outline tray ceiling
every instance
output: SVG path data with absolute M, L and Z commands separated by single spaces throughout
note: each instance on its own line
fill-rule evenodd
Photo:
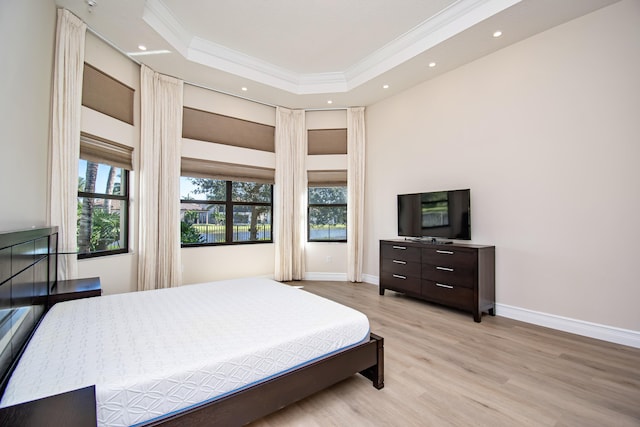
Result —
M 144 63 L 159 72 L 182 78 L 186 82 L 270 104 L 298 108 L 320 108 L 368 105 L 530 36 L 610 4 L 618 0 L 372 0 L 245 0 L 241 1 L 175 0 L 96 0 L 96 6 L 89 6 L 86 0 L 56 0 L 56 5 L 69 9 L 87 23 L 90 30 L 138 62 Z M 500 38 L 492 37 L 497 29 L 504 33 Z M 144 45 L 148 50 L 140 51 L 138 45 Z

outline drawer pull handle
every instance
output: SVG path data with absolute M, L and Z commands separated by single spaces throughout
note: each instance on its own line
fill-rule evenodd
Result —
M 449 289 L 453 289 L 453 286 L 440 283 L 436 283 L 436 286 Z
M 453 251 L 441 250 L 436 250 L 436 253 L 441 254 L 453 255 L 454 253 Z
M 394 249 L 405 250 L 408 248 L 401 246 L 393 246 L 392 248 Z
M 455 270 L 452 268 L 450 268 L 437 266 L 436 269 L 438 270 L 450 272 L 452 272 Z
M 406 261 L 396 260 L 395 259 L 391 262 L 398 264 L 401 264 L 404 265 L 408 263 Z
M 395 274 L 393 274 L 393 277 L 396 278 L 404 280 L 406 280 L 406 276 L 399 275 Z

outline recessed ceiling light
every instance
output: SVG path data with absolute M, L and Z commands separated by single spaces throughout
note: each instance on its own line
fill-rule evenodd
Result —
M 246 91 L 249 89 L 246 87 L 242 87 L 241 89 L 242 91 Z
M 332 104 L 334 102 L 332 100 L 328 100 L 327 102 L 328 104 Z
M 127 55 L 130 56 L 134 57 L 141 56 L 154 55 L 161 54 L 165 54 L 172 53 L 168 50 L 148 50 L 146 51 L 127 52 Z
M 383 89 L 388 89 L 389 87 L 388 83 L 387 85 L 386 83 L 384 86 L 383 84 Z
M 142 51 L 146 51 L 147 49 L 147 47 L 146 46 L 141 44 L 142 45 L 138 45 L 138 49 Z
M 430 68 L 432 68 L 436 66 L 436 63 L 434 62 L 430 62 L 429 65 Z
M 502 31 L 498 31 L 500 30 L 496 31 L 493 33 L 493 37 L 496 38 L 500 37 L 502 35 Z

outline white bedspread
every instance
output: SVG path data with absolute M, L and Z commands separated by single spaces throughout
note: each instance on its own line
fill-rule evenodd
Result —
M 56 304 L 43 320 L 12 376 L 0 405 L 7 406 L 96 384 L 98 424 L 102 426 L 122 426 L 136 424 L 216 398 L 368 339 L 369 324 L 365 314 L 307 292 L 266 279 L 256 278 L 216 282 L 169 289 L 105 296 Z

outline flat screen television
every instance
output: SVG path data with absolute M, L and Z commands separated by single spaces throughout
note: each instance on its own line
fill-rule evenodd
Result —
M 470 199 L 470 189 L 443 191 L 397 195 L 398 236 L 419 238 L 471 240 Z

